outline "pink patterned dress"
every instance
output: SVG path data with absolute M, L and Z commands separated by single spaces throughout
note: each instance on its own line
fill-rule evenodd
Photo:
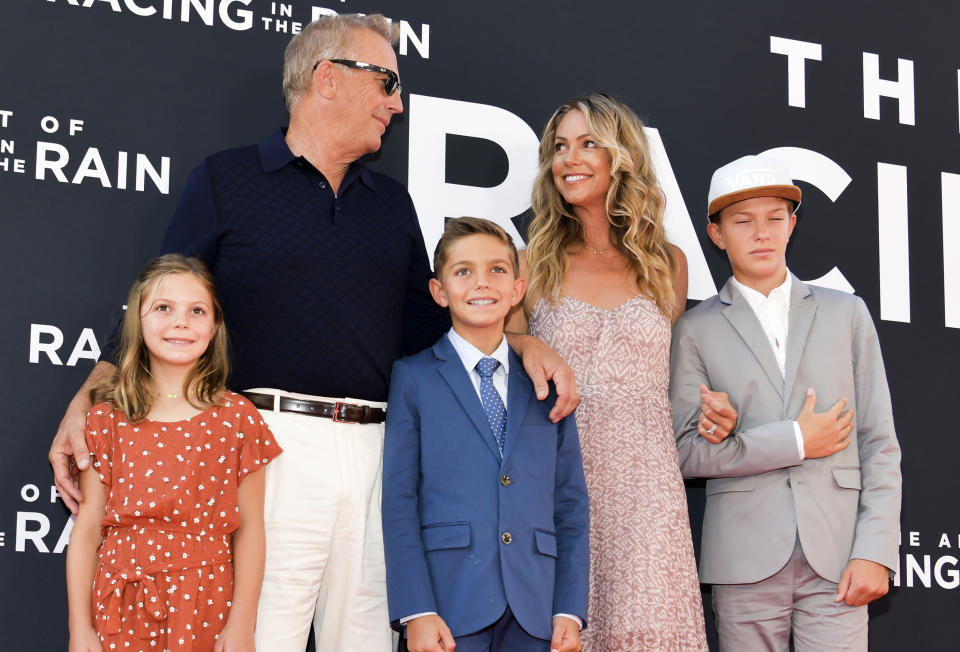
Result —
M 575 370 L 582 398 L 576 414 L 590 504 L 590 547 L 591 555 L 588 627 L 583 631 L 584 652 L 707 650 L 701 597 L 696 571 L 684 487 L 679 469 L 668 394 L 671 323 L 650 299 L 638 295 L 609 311 L 567 296 L 554 307 L 543 298 L 534 305 L 528 330 L 556 350 Z

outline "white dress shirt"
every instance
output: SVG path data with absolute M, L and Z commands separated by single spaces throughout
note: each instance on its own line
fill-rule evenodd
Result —
M 494 371 L 492 377 L 493 384 L 505 406 L 507 405 L 507 378 L 509 371 L 509 349 L 507 341 L 503 336 L 497 349 L 490 355 L 485 354 L 457 333 L 452 328 L 447 335 L 458 355 L 479 397 L 480 397 L 480 377 L 476 369 L 476 365 L 482 358 L 489 357 L 496 359 L 500 364 Z
M 497 360 L 500 364 L 494 371 L 492 377 L 493 384 L 505 406 L 507 405 L 507 381 L 509 370 L 509 349 L 507 341 L 504 336 L 497 349 L 489 355 L 485 354 L 457 333 L 453 328 L 446 334 L 459 357 L 477 393 L 478 398 L 480 398 L 480 376 L 476 369 L 477 364 L 482 358 L 491 357 Z M 436 612 L 423 612 L 399 619 L 402 626 L 406 625 L 412 619 L 423 616 L 436 614 Z M 579 617 L 570 614 L 558 613 L 554 617 L 561 616 L 571 619 L 582 629 L 582 621 Z
M 761 293 L 739 282 L 736 278 L 732 278 L 732 284 L 739 291 L 753 311 L 758 320 L 774 354 L 781 376 L 785 376 L 785 365 L 786 347 L 789 325 L 789 313 L 792 278 L 788 270 L 784 282 L 765 296 Z M 805 458 L 805 452 L 802 433 L 798 421 L 793 421 L 794 432 L 801 460 Z

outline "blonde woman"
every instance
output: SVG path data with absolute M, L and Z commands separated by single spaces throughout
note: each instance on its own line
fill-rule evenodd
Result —
M 584 649 L 599 652 L 651 650 L 706 650 L 702 605 L 668 399 L 671 324 L 684 310 L 687 285 L 686 261 L 681 251 L 666 241 L 663 224 L 664 199 L 654 173 L 641 122 L 627 106 L 601 93 L 565 102 L 550 119 L 540 144 L 540 169 L 532 196 L 535 213 L 524 263 L 530 286 L 523 308 L 511 315 L 509 330 L 528 330 L 554 348 L 575 370 L 583 399 L 576 413 L 590 502 L 591 556 L 588 628 L 583 631 Z

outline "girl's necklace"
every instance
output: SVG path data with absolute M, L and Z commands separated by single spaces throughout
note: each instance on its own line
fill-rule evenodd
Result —
M 157 398 L 161 398 L 176 399 L 182 395 L 179 393 L 173 393 L 157 392 L 153 392 L 153 396 Z

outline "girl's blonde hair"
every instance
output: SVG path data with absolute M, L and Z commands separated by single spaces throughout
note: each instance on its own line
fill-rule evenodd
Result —
M 116 372 L 93 388 L 90 393 L 92 403 L 108 401 L 121 410 L 134 422 L 145 420 L 153 405 L 153 396 L 149 388 L 150 357 L 143 338 L 141 323 L 142 304 L 151 290 L 165 277 L 172 274 L 190 274 L 200 281 L 210 294 L 215 325 L 215 332 L 207 348 L 184 380 L 183 394 L 192 406 L 202 409 L 215 405 L 224 393 L 229 372 L 228 340 L 221 306 L 217 297 L 214 278 L 204 263 L 198 259 L 177 254 L 166 254 L 151 261 L 141 273 L 131 288 L 121 329 Z
M 605 94 L 596 93 L 571 99 L 557 109 L 546 126 L 539 148 L 539 172 L 534 185 L 532 205 L 535 216 L 530 226 L 527 254 L 531 288 L 535 288 L 553 304 L 557 304 L 563 279 L 568 268 L 568 247 L 583 242 L 584 229 L 572 206 L 565 201 L 555 185 L 552 169 L 556 134 L 560 122 L 570 111 L 580 110 L 585 116 L 589 131 L 595 142 L 609 153 L 611 181 L 605 198 L 612 242 L 630 263 L 641 291 L 654 300 L 663 314 L 670 318 L 675 300 L 673 282 L 676 266 L 663 226 L 665 198 L 655 175 L 643 124 L 629 107 Z

